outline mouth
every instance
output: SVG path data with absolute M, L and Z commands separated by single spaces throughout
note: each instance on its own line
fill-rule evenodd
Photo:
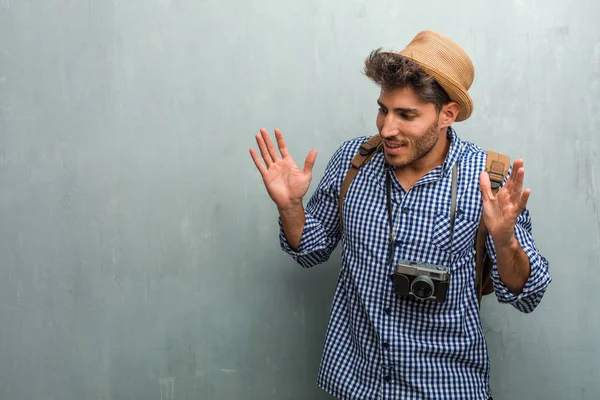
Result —
M 385 140 L 384 143 L 385 151 L 390 154 L 395 154 L 401 152 L 402 150 L 403 149 L 407 147 L 407 144 L 393 141 L 389 141 Z

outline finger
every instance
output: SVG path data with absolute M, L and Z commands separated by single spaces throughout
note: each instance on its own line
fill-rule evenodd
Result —
M 523 160 L 521 159 L 516 159 L 514 163 L 513 164 L 510 175 L 505 185 L 503 186 L 507 188 L 507 190 L 513 190 L 512 186 L 516 186 L 518 175 L 519 170 L 523 167 Z M 520 195 L 520 190 L 519 193 Z
M 516 195 L 520 196 L 523 189 L 525 169 L 524 169 L 522 160 L 519 160 L 515 161 L 515 168 L 516 166 L 515 173 L 515 178 L 513 183 L 514 187 L 512 189 Z
M 526 209 L 527 203 L 529 199 L 531 192 L 531 190 L 529 189 L 525 189 L 522 194 L 520 199 L 519 206 L 519 214 L 520 214 Z
M 313 149 L 308 155 L 305 161 L 304 169 L 304 173 L 311 174 L 316 160 L 317 154 L 317 150 Z
M 509 199 L 516 204 L 519 202 L 522 194 L 523 185 L 524 181 L 524 168 L 519 168 L 512 176 L 511 184 L 506 190 Z
M 282 134 L 280 130 L 279 129 L 275 129 L 275 134 L 279 150 L 283 159 L 284 158 L 290 157 L 290 155 L 285 142 Z
M 264 140 L 266 144 L 267 149 L 273 161 L 274 162 L 275 162 L 279 159 L 280 159 L 279 155 L 271 139 L 266 130 L 261 130 L 261 133 Z
M 269 168 L 273 163 L 274 162 L 272 158 L 267 149 L 264 139 L 262 135 L 262 129 L 260 134 L 256 136 L 256 141 L 260 150 L 261 155 L 263 159 L 265 162 L 267 168 Z
M 524 166 L 524 162 L 523 159 L 517 158 L 513 164 L 513 170 L 515 170 L 515 171 L 523 167 Z
M 486 201 L 492 200 L 494 197 L 491 189 L 491 185 L 489 176 L 487 172 L 482 172 L 480 175 L 480 186 L 483 200 Z
M 254 149 L 250 149 L 250 154 L 255 164 L 261 175 L 262 176 L 264 177 L 267 172 L 267 169 L 263 163 L 261 162 L 260 158 Z

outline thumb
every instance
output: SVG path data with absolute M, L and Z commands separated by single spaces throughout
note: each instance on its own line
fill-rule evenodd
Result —
M 484 171 L 480 175 L 480 186 L 482 194 L 483 200 L 488 201 L 492 199 L 493 197 L 492 191 L 491 189 L 491 185 L 488 173 Z
M 316 160 L 317 154 L 317 150 L 313 149 L 308 155 L 306 158 L 304 168 L 304 173 L 307 174 L 312 174 L 312 171 Z

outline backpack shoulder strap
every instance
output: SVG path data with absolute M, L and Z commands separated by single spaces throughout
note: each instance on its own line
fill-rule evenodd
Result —
M 369 162 L 370 159 L 382 148 L 383 144 L 381 136 L 377 134 L 368 139 L 367 141 L 362 144 L 352 160 L 351 165 L 345 177 L 340 190 L 339 199 L 339 208 L 340 230 L 341 232 L 343 230 L 342 221 L 342 207 L 345 196 L 353 180 L 356 176 L 362 166 Z
M 502 184 L 510 167 L 510 158 L 505 155 L 491 151 L 487 151 L 486 166 L 486 171 L 489 174 L 493 193 L 495 195 Z
M 488 231 L 482 216 L 478 229 L 476 239 L 476 283 L 479 305 L 483 295 L 491 294 L 494 290 L 491 278 L 491 269 L 492 267 L 490 259 L 486 257 L 485 246 Z M 491 186 L 493 194 L 496 195 L 502 184 L 510 168 L 510 159 L 508 156 L 491 151 L 487 151 L 486 170 L 490 178 Z

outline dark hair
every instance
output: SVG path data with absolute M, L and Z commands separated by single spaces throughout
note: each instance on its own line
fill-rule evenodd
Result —
M 439 112 L 443 106 L 452 101 L 447 93 L 432 76 L 428 74 L 417 64 L 413 61 L 397 53 L 384 52 L 380 49 L 372 51 L 365 61 L 364 74 L 372 80 L 384 90 L 399 89 L 409 87 L 413 89 L 419 100 L 425 103 L 433 103 Z

